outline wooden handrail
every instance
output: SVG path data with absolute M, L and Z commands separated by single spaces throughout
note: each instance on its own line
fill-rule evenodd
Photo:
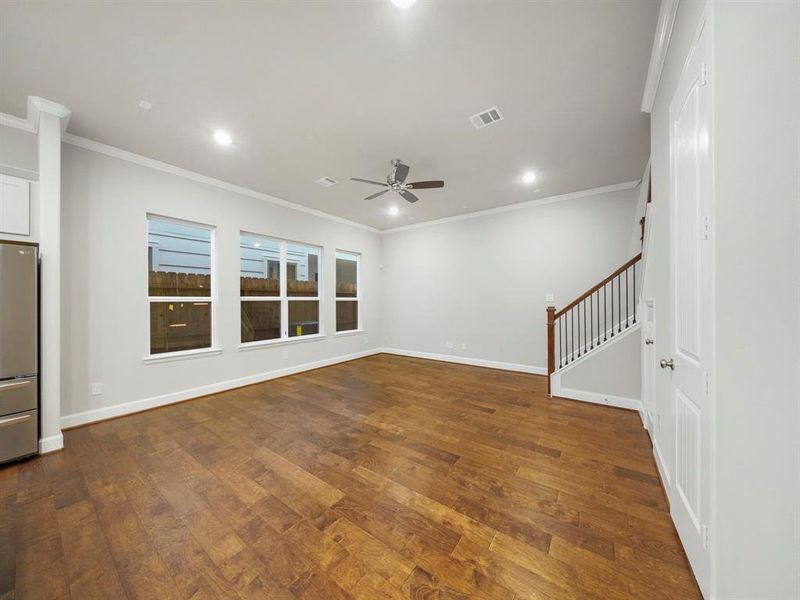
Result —
M 631 326 L 631 313 L 629 313 L 629 302 L 633 300 L 632 325 L 636 325 L 636 265 L 642 258 L 641 252 L 558 311 L 552 306 L 547 306 L 547 350 L 548 394 L 552 395 L 552 376 L 556 368 L 555 334 L 558 327 L 558 355 L 559 369 L 564 363 L 569 364 L 578 358 L 611 339 L 624 330 Z M 610 282 L 612 286 L 610 296 L 611 308 L 609 313 L 605 290 L 602 295 L 598 291 L 605 288 Z M 577 306 L 577 320 L 573 313 L 571 319 L 561 318 L 571 312 Z M 618 280 L 616 287 L 617 304 L 615 311 L 614 298 L 614 279 Z M 632 287 L 628 282 L 628 271 L 632 268 Z M 624 284 L 624 321 L 622 290 Z M 611 321 L 611 329 L 607 329 L 608 321 Z M 601 295 L 602 297 L 602 320 L 601 317 Z M 595 292 L 598 296 L 593 303 Z M 581 328 L 581 316 L 584 322 Z
M 554 320 L 557 319 L 601 288 L 607 284 L 620 274 L 624 272 L 636 263 L 642 258 L 642 253 L 639 253 L 616 270 L 610 275 L 592 287 L 587 291 L 564 307 L 554 312 Z

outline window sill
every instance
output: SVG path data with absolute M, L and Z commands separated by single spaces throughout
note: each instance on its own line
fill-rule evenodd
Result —
M 314 334 L 310 335 L 289 338 L 285 339 L 281 338 L 270 340 L 243 343 L 239 345 L 238 350 L 240 351 L 255 350 L 255 349 L 292 344 L 314 341 L 324 339 L 328 336 L 324 334 Z
M 213 347 L 194 350 L 183 351 L 159 354 L 146 356 L 143 360 L 143 363 L 147 364 L 151 364 L 181 360 L 205 356 L 217 355 L 222 353 L 222 348 L 218 347 Z
M 361 329 L 357 329 L 353 330 L 350 330 L 338 332 L 334 333 L 336 337 L 343 337 L 355 335 L 361 335 L 365 333 L 365 330 Z

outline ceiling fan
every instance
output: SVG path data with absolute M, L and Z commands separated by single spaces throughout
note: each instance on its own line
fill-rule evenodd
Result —
M 391 191 L 398 193 L 402 198 L 411 203 L 417 202 L 419 198 L 408 190 L 439 188 L 444 187 L 444 181 L 440 180 L 412 182 L 406 183 L 410 168 L 399 159 L 394 159 L 390 161 L 389 170 L 385 183 L 371 180 L 356 178 L 351 178 L 351 180 L 386 187 L 386 189 L 366 197 L 365 200 L 371 200 Z

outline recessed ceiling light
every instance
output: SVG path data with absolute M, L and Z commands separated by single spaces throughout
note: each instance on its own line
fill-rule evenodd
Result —
M 391 206 L 388 211 L 390 215 L 395 216 L 399 214 L 399 208 L 396 206 Z
M 537 178 L 537 176 L 535 172 L 531 171 L 527 171 L 522 175 L 521 179 L 523 183 L 527 184 L 531 184 L 535 182 Z
M 253 246 L 257 248 L 261 246 L 261 243 L 259 242 L 255 242 Z
M 222 146 L 227 146 L 231 145 L 232 141 L 232 137 L 227 131 L 220 129 L 213 132 L 213 138 L 216 143 Z
M 406 9 L 410 7 L 414 4 L 416 0 L 391 0 L 392 4 L 401 9 Z
M 139 107 L 145 111 L 149 111 L 153 108 L 153 104 L 145 100 L 141 100 L 139 103 Z

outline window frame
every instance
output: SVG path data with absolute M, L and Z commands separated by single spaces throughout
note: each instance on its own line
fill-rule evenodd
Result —
M 323 293 L 324 277 L 323 273 L 324 247 L 306 242 L 290 240 L 246 230 L 239 230 L 239 259 L 241 263 L 242 236 L 251 236 L 278 244 L 280 249 L 279 276 L 279 296 L 242 296 L 240 283 L 239 296 L 239 350 L 244 350 L 274 345 L 314 340 L 325 338 L 323 312 Z M 280 337 L 265 340 L 243 341 L 241 335 L 241 305 L 242 301 L 265 301 L 280 302 Z M 297 245 L 313 248 L 318 251 L 317 270 L 317 291 L 316 296 L 288 296 L 288 245 Z M 289 336 L 289 301 L 316 301 L 318 308 L 318 333 L 298 336 Z M 241 278 L 241 269 L 238 277 Z
M 356 267 L 356 297 L 342 297 L 338 296 L 338 279 L 335 283 L 335 304 L 334 308 L 337 309 L 339 301 L 353 302 L 357 302 L 357 321 L 356 328 L 347 330 L 337 331 L 338 323 L 334 323 L 335 336 L 343 336 L 363 333 L 362 286 L 361 268 L 362 254 L 348 250 L 336 249 L 335 254 L 335 260 L 338 260 L 340 253 L 349 257 L 355 257 Z
M 216 236 L 217 230 L 215 225 L 148 212 L 145 219 L 145 292 L 146 300 L 144 304 L 147 324 L 146 331 L 146 351 L 143 363 L 155 363 L 220 353 L 222 350 L 219 344 L 217 323 L 218 297 Z M 150 268 L 149 252 L 151 247 L 155 256 L 158 252 L 158 246 L 151 243 L 149 238 L 151 221 L 157 221 L 200 228 L 209 231 L 209 243 L 210 259 L 209 263 L 210 283 L 209 296 L 151 296 L 149 276 Z M 169 302 L 173 303 L 184 302 L 207 302 L 211 304 L 210 317 L 210 345 L 207 347 L 152 354 L 151 304 L 161 302 Z M 157 261 L 154 255 L 153 267 Z

